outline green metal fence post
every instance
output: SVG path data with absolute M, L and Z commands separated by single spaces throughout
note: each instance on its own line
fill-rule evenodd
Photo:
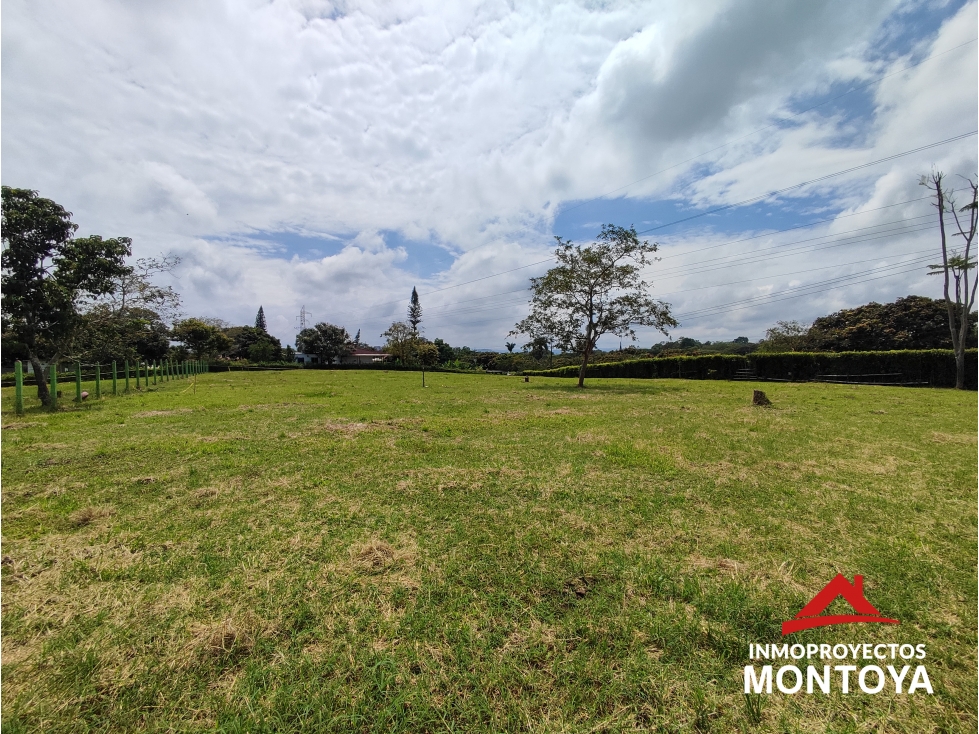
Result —
M 124 363 L 125 377 L 125 392 L 128 393 L 130 392 L 130 366 L 127 358 Z
M 81 381 L 81 367 L 80 362 L 76 362 L 75 371 L 75 391 L 76 393 L 75 402 L 80 403 L 82 399 L 81 392 L 82 394 Z
M 23 414 L 24 410 L 23 403 L 23 369 L 21 360 L 17 360 L 15 363 L 15 412 L 18 414 Z
M 112 362 L 112 395 L 118 395 L 117 378 L 117 364 L 114 359 Z
M 157 385 L 157 367 L 156 360 L 153 360 L 152 365 L 153 385 Z
M 50 406 L 52 410 L 57 410 L 57 365 L 53 363 L 50 367 Z
M 101 368 L 100 363 L 96 363 L 96 370 L 95 391 L 96 399 L 101 399 Z

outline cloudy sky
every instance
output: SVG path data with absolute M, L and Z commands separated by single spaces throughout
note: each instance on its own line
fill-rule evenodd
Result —
M 662 247 L 648 278 L 682 323 L 671 335 L 704 339 L 759 338 L 776 319 L 808 320 L 841 308 L 913 294 L 939 296 L 939 282 L 924 273 L 937 254 L 937 225 L 919 176 L 940 169 L 958 186 L 977 171 L 977 3 L 916 0 L 649 2 L 401 2 L 105 0 L 3 0 L 2 16 L 2 182 L 35 189 L 72 211 L 82 233 L 133 237 L 136 256 L 172 253 L 183 259 L 173 284 L 183 293 L 185 313 L 250 324 L 262 304 L 273 333 L 292 344 L 303 304 L 315 320 L 342 324 L 374 345 L 390 321 L 403 318 L 412 286 L 423 296 L 425 334 L 457 345 L 501 349 L 508 331 L 526 312 L 528 278 L 546 272 L 555 234 L 586 243 L 605 222 L 634 227 Z M 656 332 L 640 332 L 642 347 L 665 338 Z

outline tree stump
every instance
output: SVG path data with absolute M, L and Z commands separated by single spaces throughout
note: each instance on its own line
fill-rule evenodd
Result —
M 525 382 L 530 382 L 530 380 L 529 376 L 525 376 Z
M 754 390 L 753 393 L 752 404 L 758 406 L 771 406 L 772 404 L 763 391 L 759 390 Z

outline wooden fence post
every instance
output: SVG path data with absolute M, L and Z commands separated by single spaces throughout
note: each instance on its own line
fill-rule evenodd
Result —
M 112 395 L 118 395 L 117 378 L 117 364 L 114 359 L 112 362 Z
M 96 363 L 96 372 L 95 389 L 96 399 L 101 399 L 101 368 L 100 363 Z
M 57 410 L 57 365 L 53 363 L 50 367 L 50 406 L 52 410 Z
M 15 363 L 15 412 L 19 415 L 24 413 L 23 400 L 23 369 L 21 360 L 17 360 Z

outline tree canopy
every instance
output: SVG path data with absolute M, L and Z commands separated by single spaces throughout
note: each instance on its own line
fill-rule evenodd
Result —
M 345 328 L 337 325 L 321 322 L 312 327 L 300 331 L 296 338 L 296 344 L 298 349 L 305 354 L 316 355 L 327 364 L 337 362 L 352 351 L 352 345 L 349 334 Z
M 949 329 L 946 304 L 940 300 L 911 295 L 887 304 L 871 303 L 852 309 L 847 309 L 816 319 L 806 336 L 806 345 L 809 351 L 879 351 L 909 349 L 951 349 L 953 345 Z M 975 342 L 974 328 L 971 341 Z M 973 313 L 972 324 L 976 320 Z
M 181 342 L 198 358 L 207 358 L 226 353 L 230 348 L 232 343 L 230 338 L 224 333 L 220 327 L 199 318 L 189 318 L 175 323 L 172 330 L 172 339 Z
M 667 326 L 677 326 L 668 304 L 653 299 L 648 293 L 650 286 L 642 277 L 642 268 L 650 264 L 658 245 L 639 241 L 636 230 L 604 224 L 595 244 L 584 247 L 558 237 L 555 257 L 559 264 L 541 277 L 532 279 L 531 314 L 516 325 L 510 334 L 528 334 L 532 340 L 543 339 L 565 351 L 573 351 L 583 356 L 578 385 L 582 388 L 588 360 L 602 335 L 611 334 L 636 340 L 634 326 L 649 326 L 664 332 Z
M 71 221 L 71 214 L 52 200 L 40 197 L 36 191 L 2 186 L 2 239 L 4 247 L 0 261 L 2 268 L 2 308 L 5 331 L 11 332 L 26 350 L 36 374 L 41 374 L 44 362 L 55 363 L 71 349 L 80 325 L 81 307 L 85 300 L 112 292 L 116 286 L 116 280 L 126 272 L 125 258 L 131 254 L 131 240 L 125 237 L 105 239 L 97 235 L 74 239 L 77 225 Z M 45 405 L 49 402 L 48 388 L 43 380 L 38 380 L 38 396 Z

